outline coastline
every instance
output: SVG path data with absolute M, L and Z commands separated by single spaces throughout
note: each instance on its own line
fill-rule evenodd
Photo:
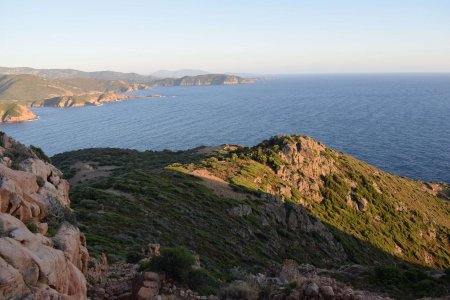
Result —
M 63 109 L 68 108 L 79 108 L 89 106 L 94 106 L 99 107 L 109 103 L 120 102 L 128 100 L 141 99 L 161 98 L 165 97 L 159 94 L 140 95 L 134 96 L 127 94 L 102 94 L 94 101 L 87 101 L 79 103 L 75 103 L 70 101 L 71 100 L 67 101 L 66 97 L 73 97 L 71 96 L 65 96 L 42 100 L 36 101 L 28 106 L 23 105 L 19 105 L 21 110 L 21 114 L 17 116 L 12 117 L 5 114 L 1 120 L 0 124 L 5 124 L 20 123 L 36 121 L 40 119 L 39 115 L 36 114 L 29 109 L 32 108 L 37 108 L 37 109 L 46 107 L 61 108 Z M 52 104 L 46 104 L 45 102 L 49 100 L 53 100 L 57 98 L 62 99 Z M 32 105 L 40 101 L 42 101 L 42 105 Z

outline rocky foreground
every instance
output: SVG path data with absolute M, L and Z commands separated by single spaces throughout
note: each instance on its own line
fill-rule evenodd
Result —
M 203 148 L 181 152 L 143 152 L 115 149 L 92 149 L 62 154 L 51 159 L 67 173 L 65 177 L 39 148 L 24 146 L 2 133 L 0 139 L 0 299 L 221 299 L 408 299 L 449 296 L 450 277 L 448 273 L 448 213 L 449 187 L 442 184 L 426 184 L 389 175 L 341 153 L 336 152 L 307 137 L 278 137 L 251 148 L 228 146 L 211 149 Z M 398 224 L 406 224 L 410 231 L 397 231 Z M 390 211 L 397 219 L 385 218 Z M 69 195 L 69 181 L 73 186 Z
M 0 299 L 21 299 L 29 296 L 35 299 L 82 299 L 86 297 L 87 286 L 84 274 L 87 270 L 87 264 L 89 256 L 84 239 L 77 227 L 64 222 L 64 214 L 70 210 L 70 201 L 68 197 L 69 183 L 62 178 L 62 173 L 39 155 L 40 151 L 34 151 L 16 142 L 2 133 L 0 137 L 0 202 L 1 206 L 0 221 Z

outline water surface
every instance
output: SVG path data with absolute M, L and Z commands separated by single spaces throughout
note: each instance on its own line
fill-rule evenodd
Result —
M 179 150 L 203 145 L 234 144 L 253 145 L 276 134 L 307 134 L 336 149 L 353 155 L 386 171 L 419 179 L 450 182 L 450 74 L 419 74 L 397 75 L 322 75 L 286 76 L 249 85 L 159 88 L 151 91 L 142 91 L 135 94 L 161 93 L 163 98 L 140 99 L 109 104 L 98 107 L 71 108 L 67 109 L 47 108 L 33 109 L 41 117 L 38 121 L 16 124 L 1 125 L 0 130 L 5 131 L 24 143 L 41 147 L 50 155 L 71 150 L 94 147 L 112 147 L 160 150 L 164 149 Z

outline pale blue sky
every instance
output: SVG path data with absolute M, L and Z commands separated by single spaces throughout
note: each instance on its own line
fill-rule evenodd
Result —
M 130 71 L 147 74 L 159 69 L 197 68 L 217 72 L 292 73 L 355 72 L 450 72 L 450 0 L 424 0 L 394 0 L 264 1 L 156 1 L 131 0 L 123 1 L 78 0 L 74 1 L 30 0 L 0 1 L 0 66 L 28 66 L 38 68 L 72 68 L 90 71 L 105 70 Z

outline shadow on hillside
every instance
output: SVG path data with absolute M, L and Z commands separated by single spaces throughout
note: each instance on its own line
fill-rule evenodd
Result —
M 419 297 L 430 296 L 436 297 L 450 294 L 450 277 L 448 274 L 440 278 L 434 278 L 430 277 L 428 272 L 437 270 L 431 267 L 411 262 L 390 253 L 370 243 L 344 231 L 329 223 L 316 217 L 309 209 L 302 205 L 290 202 L 284 202 L 274 199 L 273 195 L 249 190 L 239 186 L 234 188 L 244 193 L 246 192 L 253 195 L 259 194 L 259 199 L 263 205 L 269 201 L 283 207 L 287 213 L 286 220 L 289 220 L 289 211 L 300 211 L 306 214 L 312 223 L 319 222 L 323 224 L 329 232 L 331 232 L 334 238 L 343 248 L 346 254 L 347 258 L 340 262 L 329 265 L 325 263 L 326 259 L 322 261 L 313 260 L 297 261 L 300 263 L 311 263 L 317 267 L 323 267 L 338 270 L 342 269 L 342 266 L 355 264 L 365 266 L 367 270 L 360 274 L 353 274 L 346 272 L 337 272 L 333 271 L 329 274 L 339 279 L 350 283 L 358 288 L 371 290 L 377 292 L 381 291 L 386 292 L 398 299 L 411 299 Z M 318 247 L 317 252 L 326 252 L 323 248 Z M 301 233 L 296 238 L 304 238 L 305 233 Z M 328 255 L 331 253 L 323 253 Z

